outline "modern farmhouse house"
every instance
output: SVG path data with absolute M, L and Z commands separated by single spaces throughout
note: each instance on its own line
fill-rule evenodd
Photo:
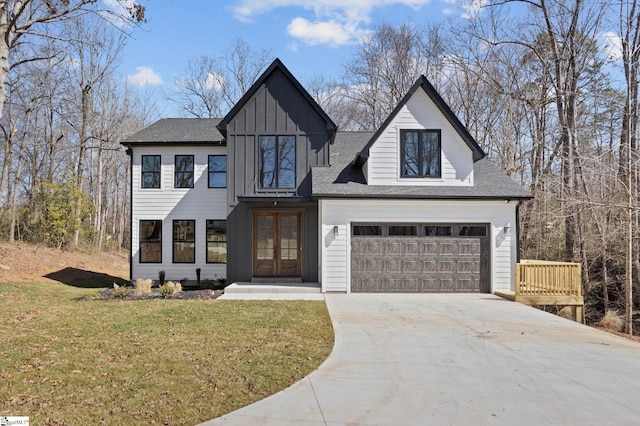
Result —
M 425 77 L 420 77 L 376 133 L 342 132 L 277 58 L 223 119 L 162 119 L 123 141 L 132 159 L 131 194 L 131 278 L 157 278 L 161 269 L 168 279 L 196 279 L 196 268 L 200 268 L 202 279 L 226 278 L 228 283 L 256 281 L 297 281 L 319 283 L 323 292 L 489 292 L 512 289 L 518 252 L 518 205 L 531 194 L 495 167 Z

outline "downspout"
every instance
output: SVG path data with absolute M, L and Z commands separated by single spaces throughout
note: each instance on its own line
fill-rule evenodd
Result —
M 130 236 L 129 259 L 129 280 L 132 281 L 133 279 L 132 273 L 133 273 L 133 215 L 133 187 L 132 189 L 133 181 L 133 152 L 131 146 L 128 146 L 126 152 L 130 159 L 130 173 L 129 180 L 130 184 L 129 187 L 130 209 Z
M 515 234 L 516 240 L 516 263 L 520 263 L 521 252 L 520 251 L 520 207 L 522 203 L 521 199 L 516 205 L 515 215 L 516 227 L 515 225 L 516 236 Z

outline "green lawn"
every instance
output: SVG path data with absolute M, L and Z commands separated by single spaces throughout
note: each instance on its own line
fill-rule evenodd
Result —
M 237 301 L 215 300 L 75 300 L 81 296 L 95 292 L 59 284 L 0 284 L 0 415 L 29 416 L 32 425 L 149 424 L 191 425 L 217 417 L 270 395 L 294 383 L 319 366 L 329 354 L 333 345 L 333 332 L 325 303 L 315 301 Z

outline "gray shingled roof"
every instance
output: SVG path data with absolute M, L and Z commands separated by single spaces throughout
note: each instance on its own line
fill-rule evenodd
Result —
M 312 192 L 314 197 L 323 198 L 327 197 L 362 198 L 422 198 L 426 199 L 459 198 L 518 199 L 531 198 L 531 194 L 504 173 L 486 158 L 480 159 L 474 163 L 474 185 L 470 187 L 452 186 L 411 186 L 367 185 L 361 169 L 352 165 L 352 160 L 366 145 L 374 133 L 364 132 L 338 132 L 334 144 L 331 148 L 331 167 L 313 167 L 312 172 Z
M 201 118 L 168 118 L 159 120 L 142 130 L 125 139 L 121 143 L 125 145 L 150 144 L 172 144 L 195 143 L 216 143 L 221 144 L 225 141 L 222 135 L 216 127 L 221 120 L 218 118 L 205 119 Z

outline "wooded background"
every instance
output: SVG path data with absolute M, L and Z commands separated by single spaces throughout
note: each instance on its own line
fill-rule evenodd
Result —
M 633 308 L 639 306 L 640 247 L 637 236 L 639 187 L 638 106 L 640 67 L 640 14 L 636 0 L 617 2 L 598 0 L 492 0 L 476 14 L 463 21 L 435 23 L 408 22 L 399 26 L 378 24 L 345 65 L 339 79 L 317 76 L 301 82 L 342 130 L 376 130 L 421 73 L 429 79 L 492 160 L 536 197 L 521 206 L 521 257 L 533 259 L 580 262 L 587 301 L 587 322 L 595 322 L 608 308 L 624 312 L 627 331 L 632 331 Z M 137 25 L 144 25 L 144 7 L 126 2 L 122 14 L 100 11 L 92 0 L 14 0 L 0 2 L 0 184 L 0 238 L 88 250 L 126 250 L 129 246 L 129 159 L 118 142 L 159 118 L 156 96 L 131 89 L 115 71 L 124 45 Z M 241 38 L 215 52 L 205 52 L 185 65 L 184 72 L 161 98 L 189 117 L 222 117 L 274 58 L 269 49 L 249 45 Z

